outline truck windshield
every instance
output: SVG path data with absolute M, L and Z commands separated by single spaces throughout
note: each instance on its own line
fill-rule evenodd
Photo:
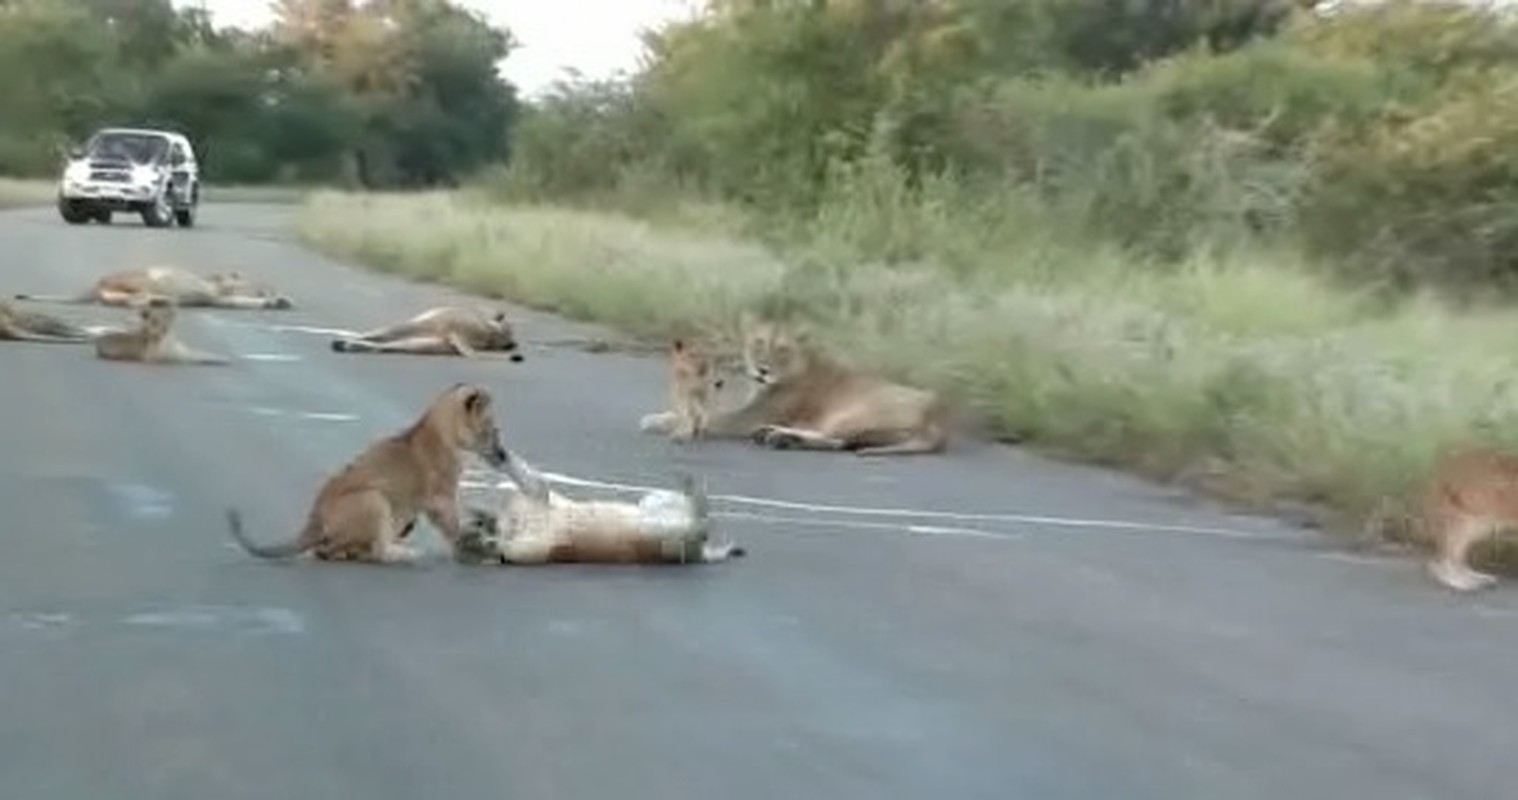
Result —
M 85 148 L 87 156 L 91 158 L 113 158 L 124 159 L 141 164 L 151 163 L 160 159 L 168 149 L 168 142 L 164 137 L 148 134 L 113 132 L 103 132 L 91 137 Z

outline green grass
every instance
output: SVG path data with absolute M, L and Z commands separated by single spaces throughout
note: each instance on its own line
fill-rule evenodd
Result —
M 206 202 L 227 203 L 271 203 L 292 204 L 302 202 L 310 190 L 302 187 L 280 186 L 226 186 L 207 183 L 203 190 Z M 50 181 L 8 178 L 0 177 L 0 208 L 34 207 L 51 205 L 56 199 L 56 184 Z
M 694 325 L 730 337 L 740 310 L 785 307 L 810 316 L 841 355 L 900 379 L 941 389 L 1000 433 L 1069 456 L 1137 469 L 1154 477 L 1191 480 L 1239 501 L 1302 500 L 1330 511 L 1328 522 L 1349 522 L 1410 490 L 1442 447 L 1518 431 L 1518 348 L 1518 321 L 1503 310 L 1455 310 L 1425 296 L 1392 302 L 1352 296 L 1289 259 L 1240 250 L 1231 255 L 1199 256 L 1164 269 L 1136 269 L 1113 250 L 1064 243 L 1034 224 L 1020 264 L 995 272 L 950 268 L 927 257 L 892 267 L 830 257 L 837 244 L 777 251 L 714 228 L 698 231 L 670 223 L 653 224 L 612 213 L 486 203 L 468 194 L 361 195 L 318 193 L 302 215 L 301 236 L 319 249 L 407 276 L 448 283 L 655 337 Z
M 42 181 L 22 180 L 0 177 L 0 209 L 47 205 L 56 197 L 54 184 Z

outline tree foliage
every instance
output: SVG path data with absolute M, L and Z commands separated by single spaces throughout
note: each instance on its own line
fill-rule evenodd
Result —
M 646 63 L 625 81 L 565 82 L 531 112 L 510 177 L 538 196 L 574 197 L 615 188 L 629 176 L 646 186 L 650 170 L 770 216 L 859 220 L 870 209 L 837 209 L 862 185 L 871 197 L 893 196 L 889 220 L 861 225 L 860 230 L 900 230 L 903 203 L 918 202 L 927 214 L 986 213 L 987 198 L 1001 197 L 1005 209 L 1025 208 L 1030 197 L 1142 256 L 1172 257 L 1225 236 L 1300 245 L 1380 281 L 1443 280 L 1488 282 L 1518 276 L 1517 143 L 1518 14 L 1467 0 L 1388 0 L 1318 3 L 1307 0 L 709 0 L 702 13 L 646 33 Z M 977 207 L 946 213 L 946 186 Z M 890 173 L 864 180 L 861 169 Z M 882 195 L 883 179 L 901 184 Z
M 169 0 L 5 0 L 0 3 L 0 71 L 28 79 L 0 82 L 0 173 L 40 173 L 53 170 L 60 145 L 103 125 L 162 125 L 191 133 L 203 153 L 207 175 L 218 180 L 254 182 L 281 179 L 316 181 L 354 179 L 369 187 L 450 184 L 482 164 L 504 158 L 518 105 L 513 88 L 498 77 L 497 65 L 513 48 L 509 33 L 489 26 L 481 17 L 445 0 L 278 0 L 275 23 L 266 30 L 216 29 L 198 9 L 175 9 Z

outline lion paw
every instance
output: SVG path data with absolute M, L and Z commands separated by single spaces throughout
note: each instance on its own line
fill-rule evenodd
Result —
M 781 450 L 796 448 L 802 444 L 802 438 L 793 433 L 774 426 L 764 426 L 755 431 L 752 439 L 759 445 Z
M 1450 589 L 1462 593 L 1478 591 L 1493 586 L 1497 580 L 1495 576 L 1468 568 L 1438 563 L 1430 565 L 1430 571 L 1435 580 Z

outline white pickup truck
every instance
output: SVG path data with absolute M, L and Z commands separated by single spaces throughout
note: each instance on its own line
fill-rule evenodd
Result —
M 58 206 L 61 217 L 69 224 L 82 224 L 94 220 L 107 225 L 115 211 L 140 213 L 144 224 L 150 227 L 168 227 L 177 221 L 180 227 L 192 227 L 198 209 L 200 184 L 197 158 L 190 140 L 182 134 L 163 130 L 127 128 L 107 128 L 96 131 L 82 146 L 71 147 L 58 186 Z

